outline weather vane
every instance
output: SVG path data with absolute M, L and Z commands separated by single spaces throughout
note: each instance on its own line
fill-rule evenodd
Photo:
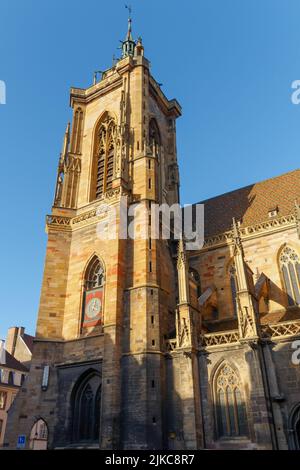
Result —
M 129 19 L 131 19 L 132 8 L 131 5 L 125 5 L 125 8 L 128 9 L 129 13 Z

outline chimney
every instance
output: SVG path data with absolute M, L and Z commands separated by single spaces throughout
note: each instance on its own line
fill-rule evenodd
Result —
M 7 337 L 6 338 L 5 348 L 13 357 L 15 353 L 16 344 L 18 336 L 23 336 L 25 329 L 24 327 L 12 327 L 8 329 Z

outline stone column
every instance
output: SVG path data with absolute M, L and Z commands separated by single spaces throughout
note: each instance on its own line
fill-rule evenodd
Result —
M 188 262 L 185 250 L 184 241 L 180 239 L 178 247 L 178 258 L 177 262 L 178 278 L 179 302 L 177 312 L 176 330 L 177 336 L 177 346 L 176 351 L 172 354 L 173 358 L 174 382 L 177 395 L 177 402 L 181 408 L 181 412 L 183 431 L 184 448 L 189 449 L 196 449 L 203 448 L 202 418 L 201 407 L 199 375 L 197 326 L 197 320 L 194 316 L 196 312 L 194 312 L 189 302 L 189 283 Z

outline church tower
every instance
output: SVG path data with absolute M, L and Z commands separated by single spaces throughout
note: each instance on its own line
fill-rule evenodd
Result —
M 151 204 L 178 203 L 179 181 L 176 151 L 176 120 L 182 113 L 177 100 L 168 100 L 151 74 L 149 61 L 145 57 L 141 38 L 134 42 L 129 17 L 127 34 L 122 46 L 122 57 L 98 77 L 96 73 L 93 85 L 86 89 L 71 88 L 70 101 L 73 112 L 72 123 L 67 126 L 59 160 L 53 209 L 47 220 L 48 241 L 33 359 L 29 379 L 12 408 L 6 445 L 14 447 L 17 433 L 27 435 L 27 447 L 34 446 L 32 430 L 37 418 L 43 420 L 48 430 L 48 444 L 49 448 L 95 446 L 105 449 L 117 448 L 134 449 L 144 448 L 159 449 L 166 446 L 166 377 L 164 353 L 164 343 L 175 323 L 176 295 L 176 270 L 168 240 L 151 239 Z M 134 214 L 134 238 L 128 234 Z

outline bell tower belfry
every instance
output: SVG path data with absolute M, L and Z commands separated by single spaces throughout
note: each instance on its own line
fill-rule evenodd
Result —
M 161 89 L 161 84 L 157 83 L 150 73 L 150 64 L 144 55 L 144 48 L 140 36 L 136 42 L 132 37 L 132 21 L 129 17 L 127 34 L 122 44 L 122 54 L 120 59 L 109 69 L 101 73 L 101 78 L 98 82 L 95 77 L 93 86 L 86 89 L 71 88 L 71 105 L 73 109 L 72 130 L 68 124 L 65 134 L 58 167 L 57 185 L 55 195 L 54 208 L 78 209 L 84 205 L 90 204 L 103 198 L 108 191 L 121 187 L 134 194 L 137 189 L 141 199 L 149 195 L 151 200 L 158 202 L 177 203 L 179 198 L 179 181 L 176 154 L 176 139 L 175 120 L 182 112 L 177 100 L 168 101 Z M 137 170 L 141 165 L 136 163 L 141 157 L 148 158 L 147 165 L 146 180 L 141 182 L 136 178 Z

